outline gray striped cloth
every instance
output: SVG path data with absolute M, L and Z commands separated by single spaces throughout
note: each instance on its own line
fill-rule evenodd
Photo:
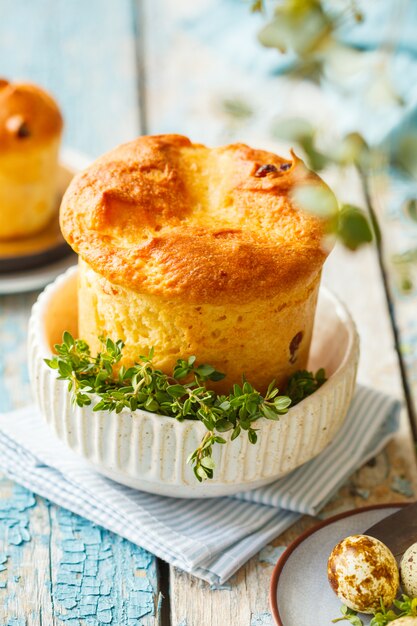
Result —
M 0 468 L 7 476 L 34 492 L 122 536 L 168 562 L 213 584 L 221 584 L 262 547 L 289 527 L 304 513 L 315 515 L 354 471 L 381 450 L 398 429 L 399 403 L 381 393 L 359 386 L 346 420 L 336 439 L 321 455 L 271 485 L 229 498 L 191 500 L 170 498 L 148 494 L 122 486 L 98 474 L 58 441 L 32 406 L 0 416 Z

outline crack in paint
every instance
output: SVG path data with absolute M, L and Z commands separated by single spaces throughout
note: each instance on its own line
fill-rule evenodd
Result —
M 5 548 L 0 554 L 0 571 L 2 575 L 0 583 L 0 589 L 8 589 L 7 594 L 2 595 L 5 610 L 11 601 L 15 600 L 16 594 L 13 588 L 21 581 L 21 576 L 17 574 L 22 558 L 24 545 L 31 540 L 30 523 L 31 511 L 36 504 L 36 500 L 34 494 L 17 484 L 11 485 L 7 479 L 0 479 L 0 489 L 4 483 L 3 493 L 11 493 L 0 500 L 0 541 Z M 26 626 L 26 619 L 14 616 L 9 618 L 2 626 Z
M 30 541 L 31 535 L 29 530 L 30 514 L 30 509 L 36 505 L 35 495 L 19 485 L 13 485 L 12 497 L 0 499 L 0 538 L 8 543 L 9 545 L 18 546 Z
M 56 616 L 68 625 L 79 624 L 80 618 L 88 626 L 98 626 L 109 624 L 128 626 L 136 626 L 142 618 L 156 614 L 154 599 L 156 584 L 156 570 L 152 556 L 140 548 L 68 511 L 60 509 L 56 513 L 62 539 L 61 546 L 63 552 L 52 588 Z

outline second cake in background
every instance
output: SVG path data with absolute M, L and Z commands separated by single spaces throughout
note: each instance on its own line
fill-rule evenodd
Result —
M 322 245 L 324 226 L 320 219 L 299 210 L 290 199 L 294 185 L 306 183 L 324 185 L 320 178 L 308 170 L 297 157 L 290 160 L 240 144 L 210 149 L 176 134 L 140 138 L 103 156 L 74 179 L 66 193 L 61 208 L 61 225 L 64 236 L 80 257 L 79 296 L 79 335 L 97 351 L 100 334 L 125 341 L 124 364 L 128 365 L 154 348 L 154 365 L 169 373 L 177 358 L 192 355 L 226 373 L 226 378 L 215 386 L 226 391 L 244 376 L 262 393 L 274 378 L 281 386 L 293 372 L 306 367 L 322 267 L 327 254 Z
M 56 204 L 58 165 L 58 154 L 63 124 L 62 116 L 56 103 L 45 91 L 35 85 L 23 83 L 11 83 L 0 79 L 0 240 L 19 238 L 32 235 L 46 226 L 57 209 Z

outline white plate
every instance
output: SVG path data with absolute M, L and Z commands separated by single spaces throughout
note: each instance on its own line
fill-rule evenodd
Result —
M 54 280 L 60 274 L 77 262 L 77 255 L 70 253 L 63 258 L 30 270 L 14 272 L 0 273 L 0 295 L 22 293 L 41 289 Z M 88 165 L 91 160 L 79 153 L 68 149 L 63 151 L 60 161 L 60 177 L 59 184 L 60 192 L 63 193 L 74 175 Z
M 38 290 L 50 283 L 60 274 L 67 269 L 77 263 L 77 257 L 74 253 L 69 255 L 55 262 L 30 270 L 18 272 L 9 272 L 6 274 L 0 274 L 0 295 L 23 293 Z
M 275 567 L 271 582 L 270 593 L 270 603 L 275 622 L 279 626 L 332 626 L 332 620 L 341 616 L 340 609 L 342 604 L 329 585 L 327 578 L 327 560 L 334 546 L 345 537 L 354 534 L 360 534 L 381 520 L 399 510 L 401 505 L 393 504 L 368 507 L 340 514 L 325 521 L 299 537 L 285 552 L 278 561 Z M 372 616 L 359 615 L 365 625 L 369 625 Z

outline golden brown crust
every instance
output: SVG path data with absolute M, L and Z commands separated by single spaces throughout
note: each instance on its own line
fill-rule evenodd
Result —
M 0 153 L 11 150 L 16 151 L 26 150 L 30 147 L 34 147 L 56 137 L 62 132 L 63 120 L 58 106 L 49 94 L 35 85 L 23 83 L 10 83 L 4 79 L 0 79 Z
M 294 155 L 292 161 L 242 144 L 210 149 L 177 135 L 143 137 L 119 147 L 102 157 L 74 179 L 64 197 L 61 209 L 61 226 L 65 239 L 93 269 L 113 283 L 141 292 L 171 297 L 176 295 L 190 302 L 232 302 L 263 297 L 313 280 L 321 270 L 326 254 L 322 247 L 323 225 L 320 220 L 297 209 L 289 198 L 294 185 L 307 181 L 325 184 Z

